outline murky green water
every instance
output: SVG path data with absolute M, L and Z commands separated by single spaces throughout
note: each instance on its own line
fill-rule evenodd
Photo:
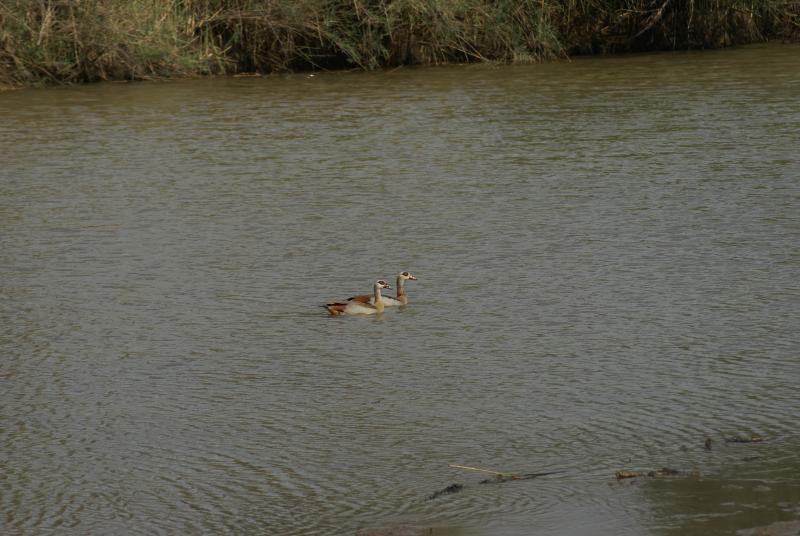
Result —
M 106 85 L 5 93 L 0 98 L 0 524 L 3 534 L 350 534 L 383 530 L 454 535 L 601 534 L 725 534 L 800 518 L 800 48 L 775 46 L 713 52 L 620 57 L 521 67 L 479 66 L 265 78 Z M 318 304 L 368 291 L 375 277 L 393 278 L 402 269 L 420 277 L 407 285 L 411 305 L 376 318 L 330 318 Z M 484 475 L 448 468 L 450 462 L 522 473 L 560 470 L 556 475 L 501 484 L 479 484 Z M 614 472 L 665 467 L 698 473 L 688 478 L 615 482 Z M 426 496 L 457 481 L 464 491 L 427 501 Z M 725 443 L 725 436 L 762 435 L 758 444 Z

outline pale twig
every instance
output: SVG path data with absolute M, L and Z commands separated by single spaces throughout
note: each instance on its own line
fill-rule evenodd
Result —
M 488 473 L 496 475 L 502 475 L 507 474 L 501 472 L 475 467 L 461 465 L 455 464 L 448 464 L 448 467 L 455 468 L 463 469 L 481 472 Z

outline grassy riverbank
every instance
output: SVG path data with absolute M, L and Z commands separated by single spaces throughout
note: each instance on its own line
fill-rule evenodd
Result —
M 578 54 L 719 47 L 775 39 L 797 41 L 800 37 L 800 0 L 293 0 L 0 0 L 0 85 L 12 86 L 245 72 L 273 72 L 312 69 L 360 68 L 369 69 L 401 65 L 480 61 L 526 62 Z

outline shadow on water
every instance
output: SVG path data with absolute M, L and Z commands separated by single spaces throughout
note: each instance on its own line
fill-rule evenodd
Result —
M 796 478 L 800 468 L 797 444 L 766 443 L 757 445 L 737 445 L 725 447 L 723 452 L 709 453 L 709 463 L 714 464 L 714 457 L 723 458 L 722 464 L 707 471 L 698 466 L 699 476 L 680 478 L 644 479 L 628 484 L 639 488 L 654 520 L 653 527 L 656 534 L 696 536 L 713 534 L 760 535 L 766 536 L 795 535 L 800 531 L 800 481 Z

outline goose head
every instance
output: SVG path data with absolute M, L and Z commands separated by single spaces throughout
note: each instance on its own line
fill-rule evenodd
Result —
M 391 286 L 384 280 L 380 279 L 375 282 L 375 286 L 378 288 L 383 289 L 391 289 Z
M 414 275 L 407 271 L 406 271 L 399 273 L 399 278 L 404 281 L 407 280 L 417 280 L 417 279 Z

